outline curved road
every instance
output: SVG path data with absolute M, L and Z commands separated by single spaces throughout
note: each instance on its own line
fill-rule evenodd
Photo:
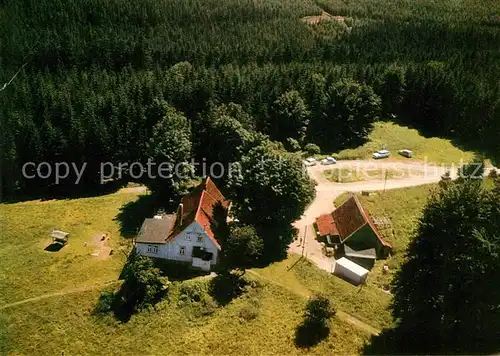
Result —
M 312 203 L 307 209 L 301 219 L 295 222 L 294 226 L 299 229 L 298 241 L 292 242 L 289 251 L 293 253 L 302 254 L 313 262 L 320 268 L 332 272 L 334 265 L 334 259 L 323 255 L 321 245 L 315 238 L 315 234 L 312 224 L 319 215 L 334 211 L 334 200 L 340 195 L 346 192 L 375 191 L 387 189 L 393 189 L 409 187 L 439 182 L 442 176 L 446 171 L 450 170 L 452 178 L 456 178 L 456 173 L 458 166 L 449 168 L 427 164 L 423 162 L 412 162 L 361 160 L 355 161 L 340 161 L 334 165 L 321 166 L 320 164 L 307 168 L 308 174 L 317 182 L 316 195 Z M 324 176 L 324 171 L 334 168 L 348 168 L 356 171 L 368 180 L 350 183 L 337 183 L 327 180 Z M 390 169 L 396 178 L 384 180 L 384 174 L 379 172 Z M 378 177 L 373 176 L 376 169 Z M 485 174 L 492 168 L 487 168 Z

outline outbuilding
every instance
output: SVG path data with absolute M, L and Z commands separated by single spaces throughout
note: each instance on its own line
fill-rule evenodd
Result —
M 361 284 L 365 282 L 369 271 L 363 267 L 351 261 L 344 257 L 343 257 L 336 261 L 334 270 L 334 274 L 351 282 L 357 285 Z

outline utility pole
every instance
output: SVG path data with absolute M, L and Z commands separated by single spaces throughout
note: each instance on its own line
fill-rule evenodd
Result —
M 302 247 L 302 258 L 304 255 L 304 251 L 306 240 L 307 233 L 307 229 L 308 225 L 306 223 L 305 228 L 305 230 L 303 242 Z
M 383 193 L 385 193 L 387 180 L 388 173 L 387 169 L 385 173 L 384 186 Z

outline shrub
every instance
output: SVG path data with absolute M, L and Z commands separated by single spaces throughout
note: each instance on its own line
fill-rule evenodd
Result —
M 310 155 L 315 155 L 320 153 L 321 151 L 320 147 L 318 145 L 311 143 L 305 145 L 304 150 Z
M 489 174 L 488 177 L 493 179 L 497 179 L 498 177 L 498 173 L 496 169 L 492 169 Z
M 330 304 L 330 301 L 325 295 L 317 293 L 308 302 L 306 307 L 305 316 L 305 320 L 310 323 L 316 323 L 326 325 L 328 321 L 331 317 L 335 315 L 335 311 Z
M 291 152 L 296 152 L 300 150 L 301 148 L 299 142 L 295 139 L 290 137 L 286 139 L 285 146 L 286 149 Z
M 105 313 L 109 312 L 112 308 L 115 296 L 115 293 L 112 291 L 105 291 L 103 292 L 102 292 L 96 305 L 94 311 L 96 313 Z
M 259 314 L 259 310 L 254 306 L 246 306 L 242 308 L 239 313 L 240 318 L 244 319 L 245 321 L 249 321 L 253 320 L 257 318 Z
M 203 282 L 199 281 L 189 281 L 183 283 L 180 289 L 180 300 L 185 301 L 196 302 L 200 302 L 206 297 L 208 293 L 207 284 Z
M 164 296 L 168 290 L 169 281 L 166 277 L 162 277 L 159 269 L 154 267 L 154 263 L 150 258 L 133 254 L 125 268 L 124 275 L 124 282 L 115 299 L 115 303 L 114 308 L 117 313 L 127 318 L 135 311 L 146 309 L 150 308 Z
M 243 294 L 246 290 L 246 288 L 249 283 L 244 277 L 237 273 L 221 273 L 211 280 L 210 293 L 217 302 L 222 305 L 228 304 L 231 300 Z
M 213 314 L 216 310 L 218 306 L 217 304 L 212 297 L 208 295 L 204 295 L 202 299 L 201 300 L 200 307 L 200 311 L 203 316 L 205 316 Z
M 298 327 L 296 331 L 295 342 L 298 347 L 310 347 L 317 344 L 328 336 L 329 332 L 328 322 L 331 317 L 335 315 L 335 312 L 330 303 L 329 299 L 325 296 L 318 293 L 313 296 L 307 303 L 303 322 Z

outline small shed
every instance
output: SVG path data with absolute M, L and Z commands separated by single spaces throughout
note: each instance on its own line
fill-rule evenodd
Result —
M 51 234 L 54 243 L 59 243 L 63 245 L 65 245 L 68 241 L 69 235 L 70 234 L 59 230 L 53 230 Z
M 363 267 L 351 261 L 344 257 L 343 257 L 336 261 L 335 265 L 334 274 L 347 280 L 348 280 L 357 285 L 365 282 L 369 271 Z
M 339 233 L 333 218 L 332 214 L 324 214 L 316 218 L 315 226 L 316 232 L 318 236 L 318 241 L 326 243 L 329 246 L 333 246 L 336 244 L 340 243 L 340 238 Z

